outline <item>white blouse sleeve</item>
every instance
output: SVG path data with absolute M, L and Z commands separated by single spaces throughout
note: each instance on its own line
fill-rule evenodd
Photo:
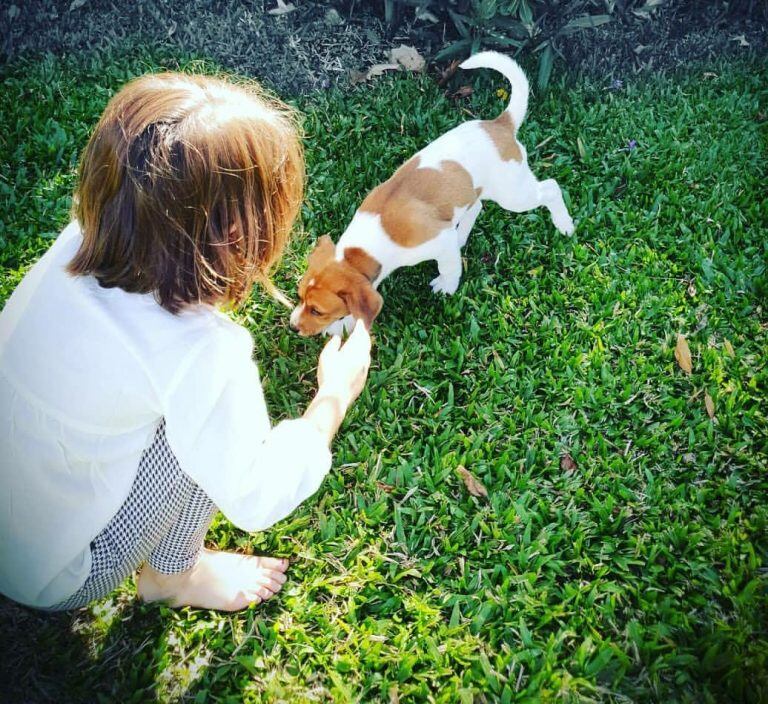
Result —
M 323 435 L 305 419 L 286 420 L 271 428 L 256 365 L 251 358 L 251 342 L 246 330 L 222 327 L 216 330 L 214 335 L 191 351 L 178 370 L 163 403 L 167 439 L 183 470 L 203 489 L 228 519 L 242 530 L 253 531 L 265 529 L 287 516 L 302 502 L 317 490 L 331 466 L 331 455 Z

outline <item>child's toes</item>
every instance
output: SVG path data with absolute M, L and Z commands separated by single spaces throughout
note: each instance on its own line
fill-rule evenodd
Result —
M 284 558 L 276 558 L 265 556 L 259 556 L 254 558 L 253 558 L 258 566 L 261 568 L 282 572 L 286 571 L 289 565 L 289 561 Z

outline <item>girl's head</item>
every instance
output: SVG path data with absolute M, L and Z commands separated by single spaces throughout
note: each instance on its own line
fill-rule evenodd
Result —
M 154 293 L 162 306 L 174 313 L 191 303 L 237 303 L 246 297 L 256 279 L 269 286 L 268 273 L 281 256 L 302 199 L 304 175 L 303 155 L 292 113 L 285 105 L 265 98 L 255 87 L 235 85 L 217 78 L 169 73 L 142 77 L 131 82 L 111 99 L 82 156 L 74 209 L 83 232 L 83 244 L 68 267 L 72 274 L 93 274 L 104 287 L 118 287 L 130 292 Z

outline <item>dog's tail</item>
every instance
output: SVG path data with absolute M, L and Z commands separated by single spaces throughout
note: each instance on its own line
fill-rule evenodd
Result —
M 511 95 L 509 104 L 506 110 L 511 114 L 516 129 L 520 127 L 526 115 L 529 95 L 529 85 L 526 75 L 516 61 L 501 53 L 490 51 L 475 54 L 460 64 L 460 69 L 491 68 L 502 74 L 511 83 Z

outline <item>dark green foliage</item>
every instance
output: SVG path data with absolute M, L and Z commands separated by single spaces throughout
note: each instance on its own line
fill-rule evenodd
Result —
M 629 26 L 656 22 L 661 18 L 679 15 L 682 28 L 690 23 L 686 18 L 707 13 L 713 23 L 723 22 L 726 27 L 730 17 L 752 17 L 756 20 L 768 21 L 768 6 L 749 0 L 735 0 L 719 3 L 719 12 L 712 13 L 706 3 L 690 0 L 683 2 L 668 3 L 645 0 L 383 0 L 383 19 L 392 28 L 405 19 L 418 19 L 442 24 L 445 46 L 433 57 L 437 61 L 464 58 L 482 49 L 493 49 L 517 55 L 536 57 L 538 88 L 546 87 L 550 79 L 555 57 L 562 54 L 562 44 L 568 37 L 614 23 L 622 25 L 617 31 L 626 34 L 626 42 L 634 33 Z M 665 36 L 668 30 L 659 29 L 660 36 Z M 355 2 L 342 3 L 355 8 Z M 649 41 L 648 32 L 644 32 L 645 42 Z
M 388 701 L 392 691 L 404 702 L 761 702 L 768 697 L 766 569 L 768 545 L 768 369 L 765 66 L 740 63 L 694 70 L 678 80 L 661 77 L 616 89 L 560 81 L 532 103 L 522 133 L 535 174 L 560 180 L 578 227 L 572 239 L 559 236 L 543 212 L 514 215 L 486 206 L 467 245 L 464 280 L 454 298 L 435 298 L 428 289 L 432 263 L 397 273 L 384 284 L 385 308 L 375 327 L 374 363 L 369 383 L 336 442 L 334 468 L 315 498 L 271 531 L 248 537 L 220 518 L 209 536 L 217 546 L 292 556 L 291 580 L 276 603 L 236 616 L 138 606 L 128 584 L 81 616 L 72 634 L 58 620 L 5 628 L 0 666 L 12 692 L 50 692 L 53 701 Z M 158 67 L 158 59 L 137 57 L 104 63 L 48 60 L 5 68 L 0 91 L 0 297 L 4 299 L 66 221 L 76 156 L 109 96 L 128 77 Z M 277 280 L 292 295 L 313 239 L 326 232 L 338 237 L 365 193 L 420 147 L 467 117 L 426 78 L 397 77 L 345 95 L 336 92 L 303 100 L 309 179 L 303 224 Z M 301 339 L 288 330 L 286 312 L 257 292 L 239 316 L 254 335 L 270 408 L 277 418 L 299 414 L 310 397 L 321 339 Z M 492 118 L 504 105 L 494 94 L 502 79 L 472 97 L 471 111 Z M 682 374 L 672 356 L 677 333 L 686 334 L 693 356 L 693 376 Z M 462 464 L 488 488 L 488 501 L 470 498 L 455 471 Z M 715 420 L 705 413 L 704 392 L 715 400 Z

